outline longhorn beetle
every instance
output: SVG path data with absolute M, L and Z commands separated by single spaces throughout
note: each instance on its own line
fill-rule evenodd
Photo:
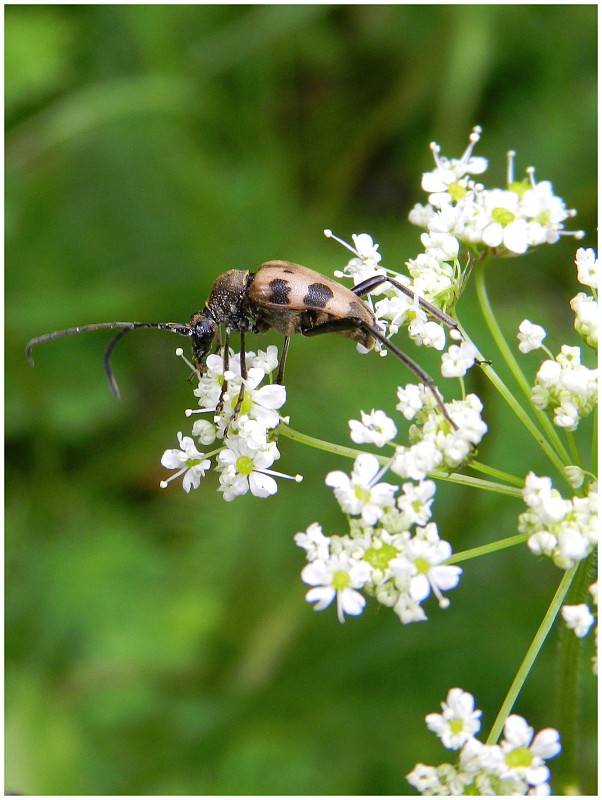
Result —
M 170 331 L 190 338 L 195 366 L 202 372 L 209 352 L 222 324 L 225 330 L 224 345 L 224 373 L 227 369 L 230 333 L 237 332 L 240 336 L 240 355 L 241 377 L 246 378 L 244 334 L 264 332 L 271 329 L 285 336 L 277 376 L 277 383 L 282 383 L 285 363 L 290 337 L 297 332 L 309 337 L 325 333 L 337 333 L 361 343 L 369 351 L 377 340 L 409 368 L 429 389 L 446 419 L 456 429 L 433 381 L 426 372 L 392 343 L 382 332 L 370 307 L 360 298 L 387 282 L 420 304 L 427 312 L 450 328 L 457 329 L 457 323 L 450 317 L 394 279 L 381 275 L 372 276 L 352 288 L 348 288 L 306 267 L 290 262 L 276 260 L 263 263 L 255 273 L 244 270 L 229 270 L 215 280 L 204 308 L 192 316 L 188 324 L 144 322 L 113 322 L 74 327 L 40 336 L 29 341 L 25 350 L 28 360 L 33 364 L 31 350 L 39 344 L 67 336 L 104 329 L 121 329 L 110 341 L 104 354 L 104 366 L 113 395 L 119 396 L 110 363 L 111 354 L 118 340 L 130 331 L 140 328 L 153 328 Z M 244 382 L 233 414 L 240 409 L 244 393 Z

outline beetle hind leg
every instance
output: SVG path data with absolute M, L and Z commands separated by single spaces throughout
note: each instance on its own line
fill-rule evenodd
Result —
M 363 330 L 376 339 L 403 363 L 411 371 L 417 376 L 433 395 L 441 412 L 455 430 L 457 430 L 457 426 L 451 418 L 434 382 L 430 376 L 415 362 L 392 343 L 376 326 L 368 324 L 364 320 L 355 317 L 336 318 L 310 328 L 302 329 L 302 334 L 309 337 L 326 333 L 340 333 L 359 328 Z

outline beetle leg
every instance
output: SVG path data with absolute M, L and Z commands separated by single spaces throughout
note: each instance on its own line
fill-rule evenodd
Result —
M 226 393 L 228 384 L 225 375 L 229 367 L 229 330 L 226 328 L 224 336 L 223 361 L 223 381 L 215 412 L 216 416 L 220 414 L 223 408 L 225 393 Z
M 420 366 L 398 348 L 375 326 L 371 325 L 356 317 L 345 317 L 331 320 L 310 328 L 302 329 L 301 333 L 307 337 L 327 333 L 339 333 L 357 328 L 363 329 L 380 342 L 415 374 L 429 390 L 435 399 L 441 412 L 455 430 L 457 430 L 457 426 L 451 418 L 433 380 Z
M 397 289 L 413 300 L 417 298 L 419 303 L 422 308 L 449 328 L 454 329 L 458 329 L 458 323 L 431 303 L 417 295 L 413 290 L 394 279 L 381 275 L 375 275 L 361 282 L 350 290 L 358 296 L 362 296 L 372 291 L 387 282 L 391 284 Z
M 247 376 L 245 348 L 244 335 L 244 331 L 240 330 L 240 362 L 241 382 L 241 386 L 236 404 L 234 408 L 231 420 L 235 420 L 237 417 L 243 401 L 245 392 L 245 382 Z
M 290 340 L 290 336 L 285 336 L 284 341 L 282 348 L 278 371 L 276 380 L 276 384 L 282 385 L 283 381 L 284 370 L 285 362 L 288 351 Z

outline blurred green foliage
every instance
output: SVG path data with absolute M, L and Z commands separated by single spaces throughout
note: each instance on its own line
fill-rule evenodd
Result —
M 127 336 L 113 356 L 123 402 L 113 401 L 103 375 L 101 358 L 107 335 L 90 334 L 46 345 L 37 352 L 35 370 L 24 361 L 23 346 L 31 336 L 77 324 L 116 319 L 184 321 L 203 304 L 214 277 L 229 268 L 254 268 L 269 258 L 289 259 L 328 273 L 346 264 L 346 253 L 321 235 L 326 226 L 346 238 L 366 230 L 375 237 L 388 266 L 398 267 L 420 251 L 419 232 L 406 221 L 410 206 L 423 199 L 419 176 L 433 165 L 428 143 L 436 139 L 448 156 L 460 156 L 474 123 L 485 128 L 477 152 L 490 158 L 487 186 L 504 183 L 506 150 L 517 149 L 517 174 L 531 164 L 579 214 L 574 225 L 590 232 L 583 244 L 592 247 L 596 221 L 596 6 L 582 5 L 7 5 L 6 10 L 6 590 L 6 731 L 8 788 L 28 794 L 406 794 L 405 774 L 418 762 L 438 763 L 448 756 L 422 723 L 455 684 L 475 694 L 488 729 L 560 578 L 558 571 L 519 548 L 469 564 L 448 612 L 429 606 L 430 623 L 403 628 L 394 615 L 370 606 L 361 618 L 339 625 L 333 610 L 312 614 L 298 575 L 305 559 L 291 537 L 317 519 L 327 531 L 344 531 L 344 519 L 322 479 L 327 471 L 350 463 L 282 441 L 282 468 L 305 474 L 302 485 L 284 484 L 274 499 L 222 501 L 213 478 L 189 497 L 176 486 L 160 492 L 160 455 L 189 424 L 182 415 L 192 398 L 171 337 L 152 331 Z M 298 430 L 347 444 L 347 420 L 372 407 L 393 411 L 395 385 L 412 379 L 391 359 L 362 358 L 340 337 L 299 338 L 289 354 L 287 412 Z M 490 294 L 509 337 L 525 316 L 549 329 L 552 348 L 576 340 L 567 300 L 576 293 L 572 239 L 490 269 Z M 459 550 L 515 533 L 520 504 L 443 484 L 434 512 L 442 535 Z M 480 458 L 517 474 L 550 471 L 477 373 L 468 386 L 483 397 L 491 430 Z M 537 728 L 554 724 L 555 644 L 552 636 L 516 708 Z M 583 693 L 580 791 L 594 793 L 593 698 L 586 679 Z M 458 312 L 485 352 L 492 347 L 479 322 L 470 288 Z M 417 352 L 421 363 L 435 372 L 432 354 Z M 534 373 L 538 359 L 524 359 Z

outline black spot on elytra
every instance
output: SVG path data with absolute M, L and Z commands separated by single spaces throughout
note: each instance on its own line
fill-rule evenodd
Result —
M 306 294 L 303 299 L 303 304 L 309 308 L 324 308 L 328 302 L 333 298 L 333 292 L 327 285 L 320 283 L 314 283 L 308 286 Z
M 269 284 L 270 291 L 269 302 L 278 305 L 289 305 L 289 295 L 291 287 L 288 281 L 281 279 L 273 279 Z

